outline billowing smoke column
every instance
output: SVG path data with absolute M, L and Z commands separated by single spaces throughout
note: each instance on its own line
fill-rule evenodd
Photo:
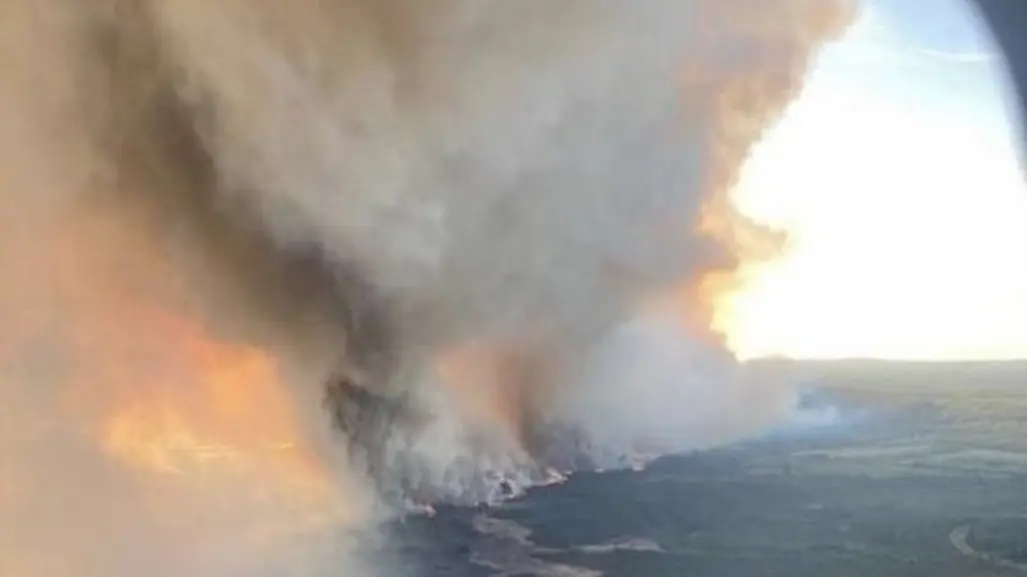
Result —
M 833 0 L 289 0 L 7 0 L 0 9 L 0 449 L 0 574 L 21 576 L 311 574 L 357 563 L 336 532 L 323 550 L 313 527 L 368 527 L 384 506 L 438 500 L 465 502 L 496 498 L 574 468 L 622 466 L 661 452 L 702 447 L 756 431 L 788 407 L 787 391 L 738 366 L 708 327 L 705 281 L 774 244 L 776 235 L 734 213 L 726 194 L 748 150 L 800 87 L 810 56 L 846 22 L 846 7 Z

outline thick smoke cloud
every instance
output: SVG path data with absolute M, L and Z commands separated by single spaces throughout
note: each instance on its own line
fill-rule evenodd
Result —
M 0 12 L 0 575 L 313 575 L 368 569 L 354 551 L 368 529 L 403 502 L 490 500 L 577 468 L 621 466 L 662 452 L 698 448 L 750 434 L 788 409 L 789 391 L 737 365 L 708 327 L 709 279 L 722 279 L 739 261 L 773 252 L 777 236 L 734 213 L 726 195 L 748 150 L 799 89 L 811 55 L 846 23 L 846 7 L 828 0 L 337 0 L 6 0 Z

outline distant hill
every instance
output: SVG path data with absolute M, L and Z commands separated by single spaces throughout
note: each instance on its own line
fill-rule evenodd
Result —
M 921 387 L 944 388 L 970 388 L 983 385 L 988 388 L 1021 388 L 1027 394 L 1027 360 L 1003 361 L 889 361 L 869 359 L 855 359 L 816 361 L 775 358 L 750 361 L 747 365 L 752 370 L 769 372 L 776 375 L 785 374 L 800 380 L 819 381 L 828 387 L 883 388 L 917 388 Z

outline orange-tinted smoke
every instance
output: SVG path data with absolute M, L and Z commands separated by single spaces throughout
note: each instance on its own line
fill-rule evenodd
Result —
M 214 269 L 209 283 L 176 260 L 134 204 L 113 208 L 102 204 L 107 188 L 91 189 L 91 181 L 40 176 L 36 177 L 57 194 L 46 200 L 35 186 L 16 187 L 5 179 L 0 250 L 0 518 L 0 575 L 9 570 L 46 577 L 128 574 L 150 563 L 168 563 L 216 546 L 250 552 L 270 539 L 350 520 L 355 512 L 304 419 L 320 407 L 300 407 L 302 385 L 310 385 L 309 397 L 318 398 L 321 382 L 291 383 L 297 358 L 280 358 L 283 350 L 270 350 L 260 333 L 224 322 L 230 308 L 215 297 Z M 220 318 L 210 315 L 204 299 L 222 305 Z M 179 573 L 173 566 L 164 566 L 155 575 Z M 54 174 L 67 167 L 55 156 Z
M 853 20 L 855 4 L 848 0 L 795 0 L 771 3 L 752 0 L 739 2 L 702 1 L 698 17 L 710 26 L 701 27 L 683 75 L 683 93 L 690 120 L 705 127 L 704 205 L 698 228 L 700 234 L 727 250 L 726 261 L 710 263 L 694 278 L 686 279 L 672 295 L 657 300 L 661 307 L 669 306 L 678 313 L 692 334 L 709 336 L 724 345 L 715 317 L 718 298 L 738 288 L 740 267 L 778 257 L 787 242 L 785 231 L 772 229 L 741 214 L 733 204 L 732 191 L 752 147 L 760 141 L 802 89 L 807 74 L 820 47 L 838 36 Z

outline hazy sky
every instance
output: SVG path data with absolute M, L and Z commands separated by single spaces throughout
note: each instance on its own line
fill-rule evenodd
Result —
M 801 358 L 852 357 L 938 359 L 1027 358 L 1027 187 L 1018 164 L 1015 115 L 1008 105 L 1010 87 L 996 46 L 965 0 L 865 0 L 863 15 L 844 40 L 825 51 L 812 75 L 806 92 L 754 154 L 736 194 L 742 209 L 791 231 L 792 249 L 782 261 L 763 269 L 752 269 L 749 286 L 719 310 L 733 348 L 743 357 L 777 354 Z

